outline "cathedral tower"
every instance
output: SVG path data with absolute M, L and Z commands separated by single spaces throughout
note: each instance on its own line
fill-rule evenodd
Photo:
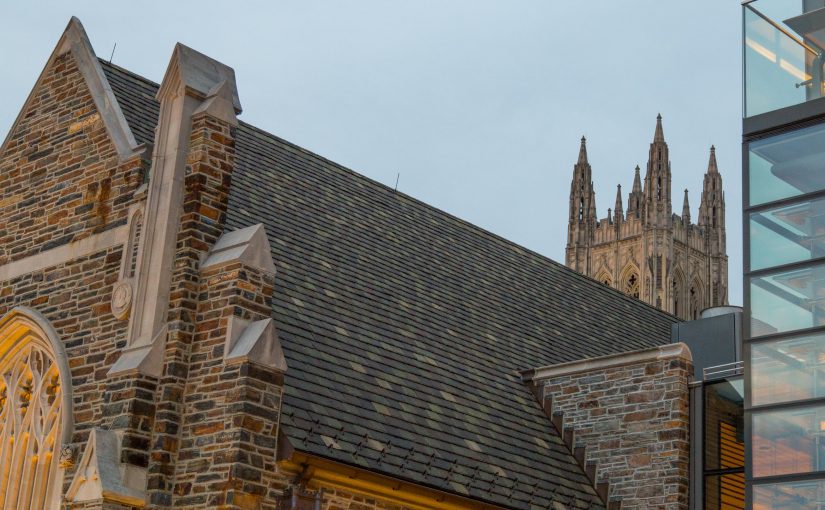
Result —
M 583 137 L 571 184 L 569 223 L 566 260 L 568 266 L 603 283 L 685 319 L 697 318 L 703 308 L 727 304 L 727 262 L 725 232 L 725 207 L 721 176 L 713 147 L 704 180 L 697 224 L 692 223 L 687 189 L 684 193 L 681 215 L 673 213 L 671 167 L 668 144 L 665 139 L 661 115 L 658 115 L 649 153 L 643 185 L 638 165 L 635 169 L 634 178 L 625 209 L 619 184 L 614 208 L 606 218 L 598 219 L 591 170 Z
M 596 223 L 595 194 L 593 187 L 591 167 L 588 162 L 585 137 L 582 136 L 578 159 L 574 166 L 573 177 L 571 185 L 569 208 L 569 219 L 567 253 L 568 265 L 580 272 L 587 273 L 589 266 L 587 255 Z

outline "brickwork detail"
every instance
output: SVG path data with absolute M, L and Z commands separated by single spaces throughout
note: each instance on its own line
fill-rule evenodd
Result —
M 557 376 L 541 381 L 544 398 L 552 401 L 552 413 L 563 420 L 563 427 L 572 432 L 574 446 L 584 446 L 585 463 L 596 463 L 596 482 L 609 482 L 608 498 L 612 501 L 621 500 L 622 510 L 654 508 L 679 510 L 688 509 L 689 468 L 689 398 L 688 385 L 692 367 L 690 361 L 678 356 L 662 358 Z
M 233 127 L 206 114 L 193 115 L 184 185 L 183 210 L 177 237 L 177 246 L 172 277 L 168 318 L 168 331 L 164 359 L 164 368 L 160 383 L 151 458 L 149 486 L 151 504 L 167 506 L 172 504 L 175 469 L 174 464 L 180 443 L 184 388 L 188 379 L 193 338 L 196 332 L 198 303 L 201 298 L 199 263 L 223 231 L 234 153 Z
M 132 191 L 139 185 L 148 166 L 139 155 L 119 164 L 118 154 L 96 109 L 91 95 L 71 54 L 71 52 L 57 58 L 42 81 L 16 130 L 11 135 L 0 160 L 0 246 L 0 265 L 87 237 L 92 234 L 125 224 Z
M 183 398 L 185 409 L 181 447 L 177 462 L 175 506 L 198 506 L 246 509 L 251 508 L 275 509 L 279 495 L 288 483 L 275 464 L 283 382 L 283 373 L 252 363 L 226 363 L 224 359 L 226 338 L 230 319 L 259 320 L 270 316 L 275 276 L 235 262 L 211 268 L 202 274 L 201 298 L 197 313 L 198 325 L 191 353 L 191 364 Z M 209 476 L 203 476 L 203 465 L 210 465 Z
M 129 208 L 134 202 L 133 192 L 140 184 L 149 163 L 137 156 L 121 162 L 72 54 L 68 53 L 58 57 L 44 75 L 0 156 L 0 265 L 77 241 L 125 224 Z M 114 319 L 110 309 L 112 285 L 118 280 L 123 246 L 111 246 L 0 282 L 0 316 L 21 305 L 40 312 L 55 330 L 66 351 L 73 391 L 73 437 L 70 445 L 80 456 L 92 428 L 101 425 L 119 427 L 126 420 L 139 420 L 140 405 L 117 403 L 122 412 L 114 412 L 109 404 L 122 398 L 116 381 L 107 381 L 107 372 L 125 345 L 126 323 Z M 127 436 L 124 455 L 140 465 L 138 452 L 145 447 L 144 443 Z M 63 480 L 65 491 L 74 476 L 76 466 L 68 462 Z M 142 394 L 144 401 L 153 401 L 153 396 Z

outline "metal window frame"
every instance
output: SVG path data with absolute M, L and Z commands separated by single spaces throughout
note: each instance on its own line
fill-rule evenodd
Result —
M 745 508 L 753 508 L 753 486 L 780 483 L 786 483 L 825 480 L 825 471 L 767 477 L 754 478 L 752 470 L 753 452 L 752 441 L 753 429 L 752 420 L 754 412 L 820 404 L 825 404 L 825 397 L 757 406 L 752 405 L 751 390 L 751 344 L 787 339 L 818 333 L 825 333 L 825 325 L 761 336 L 753 338 L 751 328 L 751 315 L 750 282 L 751 278 L 780 271 L 813 266 L 825 262 L 824 257 L 751 271 L 750 250 L 751 240 L 749 226 L 750 213 L 813 199 L 825 197 L 825 189 L 813 192 L 751 206 L 750 201 L 750 188 L 749 147 L 751 142 L 792 132 L 816 125 L 825 125 L 825 97 L 750 117 L 743 117 L 742 166 L 742 210 L 743 254 L 743 358 L 745 375 L 744 380 L 745 478 Z M 743 44 L 743 84 L 745 78 Z M 742 21 L 744 31 L 744 15 Z

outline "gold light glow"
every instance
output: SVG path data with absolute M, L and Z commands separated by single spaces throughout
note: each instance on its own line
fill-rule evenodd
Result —
M 771 62 L 776 63 L 777 58 L 775 53 L 750 38 L 746 38 L 746 45 L 756 52 L 758 53 Z
M 780 59 L 780 67 L 784 70 L 791 74 L 799 80 L 804 81 L 810 80 L 811 76 L 805 73 L 797 67 L 790 63 L 784 59 Z

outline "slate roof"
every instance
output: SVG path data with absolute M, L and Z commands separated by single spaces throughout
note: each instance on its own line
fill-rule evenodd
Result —
M 678 319 L 616 292 L 551 260 L 345 168 L 253 126 L 241 122 L 237 132 L 236 166 L 229 200 L 228 225 L 234 229 L 264 222 L 278 271 L 273 312 L 288 363 L 282 425 L 295 449 L 449 492 L 514 509 L 546 508 L 556 502 L 574 508 L 604 508 L 586 477 L 518 375 L 519 370 L 669 343 L 671 324 Z M 104 71 L 138 141 L 151 143 L 158 113 L 156 84 L 103 61 Z

